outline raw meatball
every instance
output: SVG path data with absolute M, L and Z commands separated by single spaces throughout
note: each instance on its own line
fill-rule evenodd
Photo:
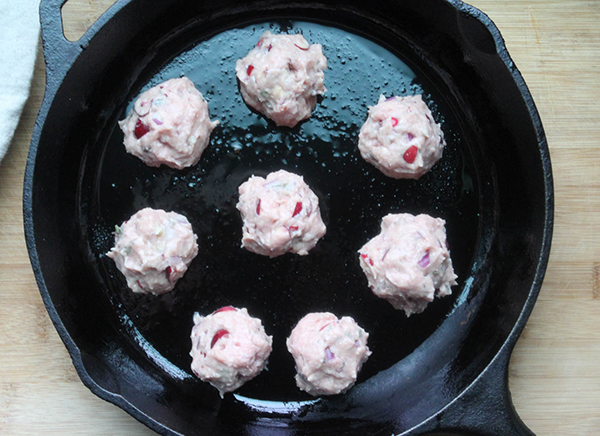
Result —
M 267 335 L 259 319 L 251 317 L 245 308 L 239 309 L 230 306 L 226 306 L 205 317 L 195 313 L 193 318 L 194 324 L 191 335 L 192 347 L 190 354 L 192 358 L 191 369 L 197 377 L 218 389 L 222 397 L 225 393 L 234 391 L 248 381 L 256 376 L 265 368 L 267 360 L 272 350 L 272 337 Z
M 327 313 L 311 313 L 307 315 L 296 325 L 287 341 L 287 348 L 295 359 L 297 374 L 295 378 L 299 388 L 314 396 L 339 394 L 345 392 L 352 387 L 363 364 L 371 353 L 367 346 L 368 334 L 350 317 L 343 317 L 339 320 L 334 314 Z
M 253 253 L 274 257 L 290 252 L 305 255 L 313 248 L 321 237 L 327 232 L 320 214 L 318 198 L 305 182 L 302 177 L 283 170 L 268 174 L 267 179 L 253 176 L 239 187 L 239 201 L 236 207 L 241 213 L 243 221 L 243 229 L 242 246 Z
M 211 132 L 219 121 L 210 121 L 207 102 L 189 79 L 184 77 L 166 81 L 142 93 L 135 102 L 134 106 L 125 119 L 118 123 L 124 134 L 124 142 L 127 152 L 139 158 L 150 167 L 159 167 L 162 163 L 172 168 L 180 169 L 194 165 L 198 162 L 209 141 Z
M 360 250 L 360 264 L 368 279 L 369 285 L 374 294 L 389 301 L 394 308 L 404 310 L 407 316 L 422 312 L 435 296 L 442 297 L 451 294 L 451 286 L 456 284 L 456 277 L 454 273 L 446 239 L 445 221 L 425 214 L 415 216 L 410 214 L 389 214 L 382 219 L 381 233 L 363 246 Z
M 189 265 L 198 252 L 197 237 L 193 232 L 191 225 L 185 217 L 176 213 L 146 208 L 137 212 L 120 226 L 116 226 L 115 237 L 115 246 L 106 255 L 113 259 L 117 267 L 124 275 L 131 290 L 136 293 L 149 293 L 157 295 L 171 291 L 177 282 L 187 270 Z
M 397 97 L 385 98 L 382 94 L 377 105 L 369 108 L 369 114 L 365 123 L 360 130 L 358 146 L 362 157 L 381 171 L 385 175 L 394 178 L 402 178 L 417 179 L 430 170 L 437 161 L 441 158 L 443 149 L 446 145 L 440 125 L 435 123 L 431 112 L 420 96 Z
M 238 60 L 236 64 L 236 71 L 242 95 L 246 103 L 272 120 L 279 126 L 293 127 L 302 120 L 309 118 L 316 105 L 318 95 L 322 95 L 326 90 L 324 86 L 324 71 L 327 67 L 327 61 L 323 54 L 320 44 L 309 44 L 302 35 L 274 35 L 267 31 L 245 58 Z

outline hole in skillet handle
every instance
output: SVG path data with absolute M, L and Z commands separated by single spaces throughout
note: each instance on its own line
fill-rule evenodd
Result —
M 42 0 L 39 9 L 43 52 L 46 65 L 46 89 L 45 100 L 50 102 L 63 81 L 65 76 L 75 60 L 87 46 L 93 32 L 87 32 L 92 27 L 99 28 L 108 17 L 104 20 L 94 18 L 93 23 L 86 30 L 88 37 L 84 32 L 72 41 L 74 33 L 72 29 L 73 25 L 69 24 L 76 11 L 81 12 L 81 7 L 75 7 L 76 3 L 66 6 L 67 0 Z M 63 17 L 63 7 L 65 7 L 65 17 Z M 69 34 L 69 39 L 64 35 Z M 107 2 L 112 0 L 104 0 Z M 63 18 L 67 18 L 66 22 Z
M 108 8 L 114 4 L 117 0 L 98 0 L 93 2 L 78 0 L 68 0 L 61 8 L 62 24 L 62 28 L 64 35 L 68 41 L 75 42 L 79 40 Z

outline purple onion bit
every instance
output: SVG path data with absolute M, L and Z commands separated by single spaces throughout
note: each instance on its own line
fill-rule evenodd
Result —
M 329 361 L 333 360 L 335 357 L 334 353 L 331 351 L 329 347 L 328 346 L 325 350 L 326 360 Z
M 430 264 L 430 260 L 429 251 L 426 251 L 422 258 L 418 261 L 418 265 L 423 268 L 425 268 Z
M 136 114 L 140 117 L 142 117 L 148 114 L 150 110 L 150 106 L 147 101 L 143 100 L 137 100 L 134 105 L 133 109 Z
M 154 123 L 158 125 L 162 125 L 163 123 L 162 121 L 157 118 L 153 118 Z
M 393 97 L 386 98 L 385 102 L 386 101 L 389 101 L 397 99 L 396 98 L 396 96 L 391 96 Z

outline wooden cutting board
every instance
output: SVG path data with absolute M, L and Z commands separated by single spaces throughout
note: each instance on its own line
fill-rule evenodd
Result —
M 551 152 L 556 194 L 555 229 L 551 257 L 543 287 L 534 311 L 516 348 L 510 366 L 510 386 L 516 408 L 527 425 L 538 435 L 575 436 L 600 435 L 600 218 L 600 25 L 600 0 L 471 0 L 472 4 L 487 13 L 501 30 L 511 55 L 527 82 L 543 120 Z M 149 435 L 154 433 L 116 407 L 99 399 L 83 386 L 73 368 L 69 356 L 46 313 L 30 267 L 22 229 L 22 181 L 31 133 L 44 90 L 44 65 L 40 54 L 36 67 L 31 95 L 9 152 L 0 166 L 0 337 L 0 435 Z M 103 10 L 111 4 L 111 0 L 70 0 L 63 9 L 66 36 L 76 40 Z

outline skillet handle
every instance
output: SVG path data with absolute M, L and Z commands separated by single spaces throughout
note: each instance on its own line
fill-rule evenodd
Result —
M 453 434 L 475 436 L 536 436 L 533 432 L 525 425 L 518 415 L 512 402 L 508 382 L 508 365 L 512 347 L 505 347 L 490 365 L 466 391 L 440 413 L 429 420 L 419 429 L 418 435 L 440 435 Z
M 39 11 L 40 15 L 41 33 L 43 49 L 46 66 L 46 83 L 47 89 L 56 89 L 64 77 L 76 58 L 84 49 L 84 44 L 81 40 L 76 42 L 69 41 L 65 36 L 63 30 L 63 24 L 61 10 L 63 6 L 68 0 L 41 0 Z

